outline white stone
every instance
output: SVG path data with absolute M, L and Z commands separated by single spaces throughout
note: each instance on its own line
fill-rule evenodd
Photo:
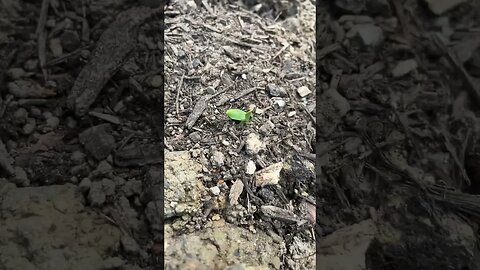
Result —
M 217 186 L 213 186 L 215 187 L 211 187 L 210 190 L 210 191 L 213 195 L 218 196 L 220 193 L 220 188 Z
M 262 148 L 262 143 L 258 135 L 254 133 L 250 133 L 247 137 L 245 146 L 247 154 L 252 155 L 259 153 Z
M 297 89 L 297 93 L 298 93 L 300 97 L 304 97 L 312 93 L 312 92 L 307 86 L 303 86 Z
M 249 160 L 246 166 L 246 174 L 251 175 L 253 175 L 254 174 L 256 170 L 256 166 L 254 162 L 251 160 Z

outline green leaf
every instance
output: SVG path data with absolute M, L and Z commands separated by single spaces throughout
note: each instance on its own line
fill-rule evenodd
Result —
M 245 112 L 245 111 L 238 109 L 230 109 L 226 111 L 227 116 L 233 120 L 244 122 L 250 121 L 250 120 L 252 116 L 252 111 Z

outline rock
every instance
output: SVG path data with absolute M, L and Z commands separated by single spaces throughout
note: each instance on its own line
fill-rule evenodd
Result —
M 218 196 L 220 193 L 221 192 L 219 187 L 217 186 L 212 187 L 210 188 L 210 192 L 215 196 Z
M 152 77 L 150 81 L 150 85 L 153 87 L 157 88 L 163 85 L 163 77 L 160 75 L 156 75 Z
M 409 60 L 405 60 L 398 63 L 392 71 L 392 74 L 394 78 L 402 77 L 403 76 L 409 73 L 417 68 L 417 63 L 415 59 L 407 59 Z
M 269 93 L 271 96 L 276 97 L 284 97 L 288 96 L 287 92 L 286 91 L 283 87 L 280 87 L 274 84 L 267 84 L 266 89 Z
M 13 121 L 15 124 L 19 124 L 21 125 L 25 124 L 28 117 L 28 113 L 26 109 L 22 108 L 19 108 L 14 112 L 13 117 Z
M 131 206 L 129 199 L 128 199 L 124 196 L 120 196 L 122 195 L 116 197 L 114 203 L 114 208 L 115 208 L 117 212 L 121 213 L 124 218 L 124 223 L 131 231 L 135 233 L 139 233 L 140 228 L 141 224 L 138 218 L 138 214 L 136 210 Z M 133 203 L 135 203 L 135 200 L 133 200 Z
M 256 186 L 275 185 L 279 183 L 280 179 L 280 173 L 283 167 L 283 162 L 279 162 L 271 165 L 255 173 L 255 180 Z
M 84 145 L 85 149 L 97 160 L 102 160 L 106 158 L 111 153 L 115 146 L 115 142 L 114 137 L 110 134 L 111 126 L 108 124 L 102 124 L 87 129 L 81 133 L 80 132 L 79 138 L 80 142 Z
M 254 174 L 256 170 L 256 166 L 254 162 L 251 160 L 250 159 L 247 163 L 246 168 L 246 174 L 251 175 L 253 175 Z
M 298 87 L 297 92 L 300 97 L 304 97 L 312 93 L 312 92 L 307 86 L 303 86 L 299 88 Z
M 104 192 L 106 196 L 111 196 L 115 194 L 115 187 L 116 189 L 115 183 L 113 180 L 106 178 L 105 178 L 101 180 L 101 185 Z
M 223 153 L 219 151 L 213 151 L 211 158 L 212 165 L 219 167 L 222 167 L 224 165 L 225 157 Z
M 83 178 L 79 184 L 78 187 L 80 192 L 84 193 L 85 192 L 89 191 L 92 184 L 91 180 L 89 179 L 91 178 Z
M 33 118 L 27 118 L 26 124 L 23 126 L 22 131 L 24 135 L 29 135 L 33 133 L 35 131 L 36 127 L 36 120 Z
M 106 195 L 103 189 L 102 183 L 100 182 L 93 182 L 91 185 L 90 190 L 88 195 L 88 199 L 89 203 L 93 206 L 101 206 L 105 203 L 106 199 Z
M 268 120 L 263 124 L 262 125 L 259 130 L 263 135 L 269 135 L 272 131 L 275 126 L 270 120 Z
M 60 37 L 61 44 L 64 49 L 68 52 L 70 52 L 76 50 L 80 45 L 80 40 L 79 36 L 77 32 L 72 30 L 67 30 L 63 32 L 63 33 Z
M 251 133 L 247 136 L 245 145 L 246 153 L 250 155 L 254 155 L 260 152 L 260 151 L 263 147 L 263 143 L 260 140 L 258 135 L 254 133 Z
M 279 99 L 275 99 L 274 101 L 276 105 L 280 108 L 281 108 L 285 107 L 286 103 L 282 98 L 277 98 Z
M 29 179 L 27 174 L 23 168 L 17 166 L 16 168 L 15 166 L 15 175 L 12 180 L 12 182 L 13 182 L 19 186 L 28 186 L 30 183 Z
M 140 250 L 140 248 L 136 241 L 131 237 L 127 236 L 123 236 L 120 241 L 122 246 L 123 250 L 129 254 L 138 254 Z
M 79 165 L 77 164 L 82 164 L 85 160 L 86 155 L 82 152 L 77 150 L 78 151 L 75 151 L 71 154 L 70 159 L 73 163 Z
M 58 117 L 53 116 L 46 119 L 46 125 L 52 130 L 56 129 L 59 126 L 60 120 Z
M 352 28 L 347 35 L 348 36 L 353 35 L 357 36 L 360 40 L 363 46 L 368 47 L 374 47 L 380 45 L 384 38 L 383 30 L 379 27 L 373 24 L 360 24 L 352 27 Z
M 193 132 L 189 134 L 189 138 L 194 142 L 196 143 L 201 141 L 202 137 L 201 138 L 201 133 L 198 131 L 194 131 L 196 132 Z
M 33 81 L 27 80 L 15 80 L 15 81 L 8 83 L 7 86 L 10 94 L 18 98 L 46 98 L 55 96 L 56 92 L 53 90 L 45 88 L 41 86 Z
M 342 96 L 334 89 L 331 89 L 324 92 L 319 98 L 320 102 L 317 103 L 317 121 L 323 124 L 318 127 L 319 135 L 322 136 L 327 136 L 333 132 L 337 125 L 350 109 L 350 105 L 347 99 Z
M 113 167 L 112 166 L 108 161 L 104 160 L 100 161 L 97 167 L 92 173 L 92 175 L 96 177 L 101 176 L 106 176 L 112 172 L 113 171 Z
M 358 14 L 364 10 L 366 5 L 365 0 L 335 0 L 335 6 L 345 12 L 349 13 Z
M 322 238 L 322 240 L 317 245 L 317 269 L 332 270 L 359 270 L 368 269 L 366 262 L 366 253 L 376 233 L 376 228 L 374 222 L 371 220 L 366 220 L 359 223 L 342 228 Z
M 429 8 L 434 14 L 439 15 L 440 15 L 448 11 L 465 2 L 467 1 L 465 0 L 425 0 Z
M 78 165 L 76 165 L 70 168 L 70 172 L 73 176 L 80 177 L 86 177 L 91 172 L 90 167 L 86 162 Z

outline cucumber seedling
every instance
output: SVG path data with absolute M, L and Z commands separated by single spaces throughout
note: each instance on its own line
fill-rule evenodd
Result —
M 230 119 L 242 122 L 243 123 L 248 122 L 251 120 L 253 113 L 254 110 L 253 109 L 246 112 L 242 110 L 238 109 L 228 109 L 226 112 L 227 115 Z

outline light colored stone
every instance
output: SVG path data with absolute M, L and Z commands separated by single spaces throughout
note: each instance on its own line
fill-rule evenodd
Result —
M 212 194 L 216 196 L 218 196 L 220 193 L 220 188 L 217 186 L 213 186 L 215 187 L 212 187 L 209 189 Z
M 247 154 L 252 155 L 259 153 L 263 146 L 263 144 L 258 135 L 254 133 L 250 133 L 247 137 L 245 146 Z
M 250 159 L 247 163 L 246 168 L 246 174 L 251 175 L 253 175 L 254 174 L 256 170 L 256 166 L 254 162 L 251 160 Z
M 298 93 L 300 97 L 304 97 L 312 93 L 312 92 L 307 86 L 303 86 L 297 89 L 297 93 Z
M 213 151 L 211 158 L 211 161 L 214 166 L 218 166 L 219 167 L 223 166 L 225 161 L 225 157 L 223 153 L 219 151 Z
M 364 46 L 377 46 L 383 41 L 384 37 L 383 30 L 379 27 L 373 24 L 360 24 L 353 26 L 353 27 L 350 31 L 359 38 Z
M 259 171 L 255 174 L 255 180 L 256 186 L 274 185 L 278 184 L 278 183 L 280 179 L 280 171 L 282 170 L 283 166 L 283 162 L 279 162 L 271 165 Z

